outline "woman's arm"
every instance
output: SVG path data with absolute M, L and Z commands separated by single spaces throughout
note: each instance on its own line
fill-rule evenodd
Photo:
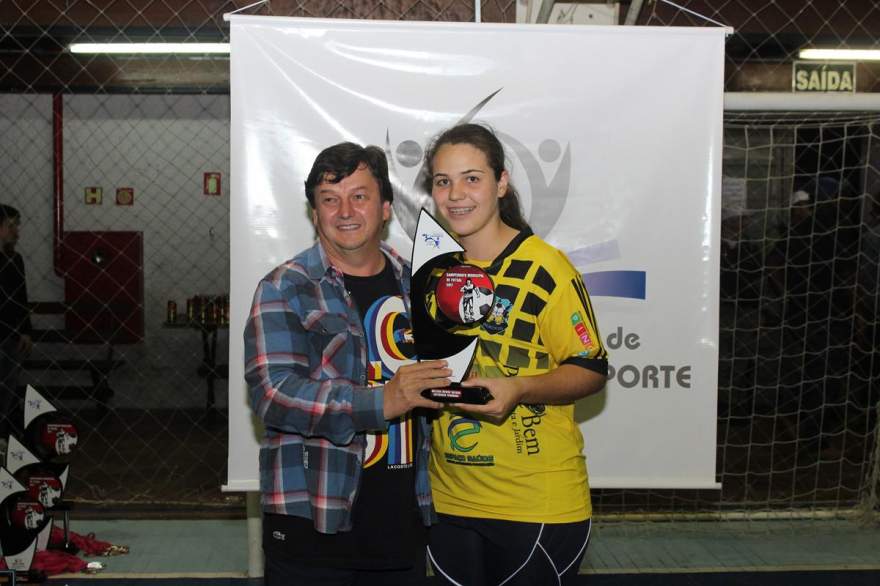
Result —
M 461 410 L 487 417 L 495 421 L 503 421 L 517 404 L 568 404 L 600 391 L 605 385 L 606 377 L 599 373 L 574 364 L 563 364 L 543 375 L 494 378 L 473 378 L 463 382 L 463 386 L 485 386 L 494 398 L 485 405 L 470 405 L 460 404 L 454 405 Z

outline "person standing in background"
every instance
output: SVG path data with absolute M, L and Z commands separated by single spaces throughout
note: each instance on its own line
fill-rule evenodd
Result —
M 0 278 L 0 456 L 5 457 L 7 439 L 10 432 L 21 430 L 17 422 L 21 415 L 18 385 L 22 361 L 30 352 L 32 348 L 30 315 L 27 292 L 24 261 L 21 255 L 14 250 L 19 240 L 20 212 L 12 206 L 0 204 Z

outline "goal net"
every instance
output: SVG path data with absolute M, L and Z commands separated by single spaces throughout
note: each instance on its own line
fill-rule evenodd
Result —
M 880 378 L 878 323 L 878 260 L 880 256 L 880 113 L 727 112 L 725 119 L 722 210 L 718 457 L 721 494 L 679 491 L 649 493 L 598 491 L 599 511 L 648 510 L 851 510 L 860 506 L 872 509 L 877 507 L 877 463 L 874 457 Z

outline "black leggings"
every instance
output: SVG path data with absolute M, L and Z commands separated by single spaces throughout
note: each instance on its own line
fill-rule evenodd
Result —
M 563 586 L 574 582 L 589 541 L 592 520 L 573 523 L 553 524 L 529 523 L 439 515 L 439 521 L 431 527 L 429 553 L 435 575 L 445 584 L 456 586 Z

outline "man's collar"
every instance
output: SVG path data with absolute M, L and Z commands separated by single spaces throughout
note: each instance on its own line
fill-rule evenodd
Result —
M 320 241 L 316 240 L 315 244 L 307 251 L 306 262 L 306 270 L 310 278 L 318 281 L 332 270 L 339 271 L 331 263 Z M 380 249 L 390 261 L 396 277 L 399 278 L 402 272 L 405 261 L 395 250 L 384 242 L 379 242 Z

